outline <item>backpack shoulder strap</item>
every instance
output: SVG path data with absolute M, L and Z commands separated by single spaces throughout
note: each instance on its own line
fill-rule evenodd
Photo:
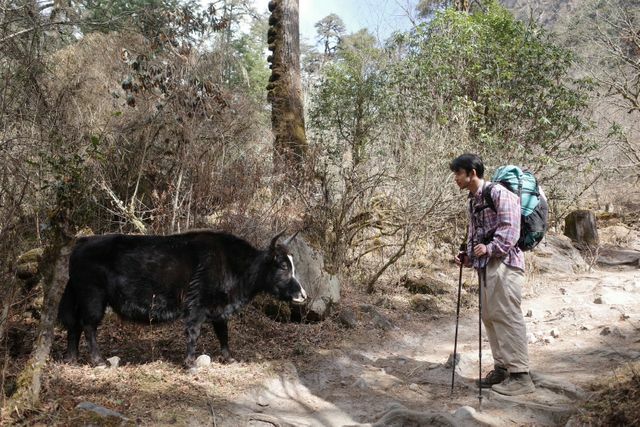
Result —
M 491 193 L 493 188 L 495 184 L 493 182 L 489 182 L 484 186 L 483 191 L 483 196 L 486 207 L 487 206 L 493 210 L 495 213 L 496 211 L 495 204 L 492 197 Z

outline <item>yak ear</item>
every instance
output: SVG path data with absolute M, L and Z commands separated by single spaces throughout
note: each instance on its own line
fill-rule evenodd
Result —
M 300 231 L 301 230 L 297 230 L 294 234 L 285 241 L 285 246 L 288 246 L 295 238 Z
M 285 230 L 279 232 L 271 241 L 269 248 L 269 251 L 273 253 L 275 250 L 278 239 L 284 234 Z

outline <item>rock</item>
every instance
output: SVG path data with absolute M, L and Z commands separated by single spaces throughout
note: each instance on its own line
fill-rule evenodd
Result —
M 421 294 L 416 294 L 411 297 L 409 301 L 411 307 L 414 311 L 421 312 L 435 312 L 439 311 L 437 302 L 437 298 L 431 295 Z
M 596 304 L 605 304 L 604 300 L 603 300 L 602 296 L 598 296 L 594 299 L 593 303 Z
M 206 367 L 210 365 L 211 364 L 211 360 L 210 356 L 209 356 L 205 354 L 198 356 L 198 357 L 195 362 L 195 367 L 198 368 Z
M 586 393 L 583 389 L 571 383 L 564 381 L 553 376 L 547 375 L 537 371 L 530 371 L 530 375 L 536 387 L 545 388 L 562 395 L 566 396 L 571 399 L 580 400 L 586 398 Z
M 117 356 L 114 356 L 109 358 L 108 357 L 107 362 L 108 362 L 110 367 L 113 368 L 117 368 L 121 359 Z
M 611 331 L 611 335 L 617 337 L 617 338 L 626 339 L 626 335 L 617 327 L 614 327 Z
M 533 317 L 533 313 L 532 310 L 528 310 L 525 316 L 526 317 Z
M 558 333 L 557 329 L 553 329 L 550 331 L 550 335 L 554 338 L 559 338 L 559 331 Z
M 339 319 L 340 324 L 349 329 L 355 328 L 357 325 L 357 320 L 356 315 L 354 311 L 348 308 L 343 308 L 340 312 L 338 316 L 338 321 Z
M 302 236 L 298 235 L 288 246 L 295 261 L 296 275 L 298 279 L 306 291 L 308 296 L 308 303 L 302 307 L 302 317 L 311 320 L 320 320 L 325 318 L 331 306 L 340 301 L 340 281 L 338 277 L 327 272 L 322 254 L 311 247 Z
M 453 413 L 453 417 L 456 422 L 456 426 L 489 426 L 500 425 L 494 417 L 476 411 L 473 407 L 469 406 L 462 406 Z
M 130 421 L 125 416 L 119 413 L 104 407 L 86 401 L 78 404 L 76 407 L 77 410 L 89 411 L 104 419 L 114 418 L 118 419 L 122 421 Z
M 545 336 L 544 338 L 543 336 L 543 341 L 547 344 L 551 344 L 555 342 L 555 338 L 552 336 Z
M 449 426 L 453 427 L 458 425 L 455 419 L 447 413 L 426 411 L 422 412 L 410 410 L 398 404 L 391 408 L 380 418 L 374 423 L 369 425 L 372 427 L 392 427 L 415 426 Z
M 455 411 L 453 415 L 455 418 L 464 419 L 472 418 L 476 414 L 476 410 L 472 407 L 468 406 L 462 406 Z
M 260 395 L 257 400 L 257 405 L 261 407 L 266 407 L 270 405 L 269 403 L 264 396 Z
M 405 274 L 400 280 L 400 284 L 412 293 L 417 294 L 440 295 L 447 294 L 451 292 L 452 285 L 441 280 L 425 275 L 413 275 Z
M 26 252 L 18 257 L 16 262 L 17 264 L 34 263 L 39 263 L 41 260 L 44 252 L 44 248 L 35 248 Z
M 16 275 L 19 279 L 24 280 L 30 279 L 38 274 L 39 270 L 39 262 L 27 262 L 29 263 L 24 263 L 16 265 Z
M 611 334 L 611 331 L 609 327 L 605 327 L 601 330 L 600 335 L 606 336 Z
M 478 355 L 475 351 L 471 353 L 457 353 L 456 360 L 456 366 L 455 371 L 458 376 L 469 378 L 476 378 L 478 374 Z M 492 357 L 490 354 L 483 352 L 482 359 L 484 367 L 492 366 L 494 362 Z M 439 366 L 449 371 L 449 376 L 452 368 L 452 354 L 450 354 L 445 364 Z
M 583 258 L 578 249 L 573 246 L 570 239 L 565 236 L 549 233 L 547 235 L 534 251 L 526 252 L 527 260 L 531 265 L 532 271 L 538 270 L 541 273 L 558 273 L 565 274 L 569 272 L 577 273 L 587 271 L 588 265 Z
M 533 344 L 537 342 L 538 341 L 538 337 L 533 333 L 529 332 L 528 334 L 527 332 L 527 340 L 528 344 Z
M 394 327 L 393 323 L 380 313 L 378 311 L 375 307 L 367 304 L 363 304 L 360 308 L 365 312 L 371 315 L 372 320 L 375 326 L 383 330 L 387 331 L 393 329 Z
M 416 392 L 419 390 L 419 386 L 415 383 L 411 383 L 409 386 L 409 389 L 413 391 L 417 391 Z
M 640 251 L 629 249 L 618 248 L 607 246 L 599 248 L 597 259 L 596 261 L 600 265 L 608 266 L 629 265 L 637 266 L 640 261 Z

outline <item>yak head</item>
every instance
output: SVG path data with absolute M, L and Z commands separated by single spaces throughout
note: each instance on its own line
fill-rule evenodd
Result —
M 265 275 L 267 292 L 284 301 L 290 301 L 300 305 L 307 299 L 307 295 L 304 289 L 299 282 L 296 276 L 296 270 L 293 258 L 288 250 L 287 245 L 295 235 L 284 243 L 277 243 L 283 233 L 280 233 L 272 239 L 267 252 L 266 270 Z

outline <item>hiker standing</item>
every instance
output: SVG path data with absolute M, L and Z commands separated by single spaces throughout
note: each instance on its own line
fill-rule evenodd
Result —
M 521 308 L 521 296 L 524 279 L 524 254 L 517 246 L 520 233 L 521 210 L 519 197 L 499 184 L 489 189 L 495 209 L 488 209 L 483 197 L 484 181 L 484 166 L 481 158 L 474 154 L 464 154 L 451 161 L 450 166 L 457 187 L 469 190 L 469 224 L 467 246 L 467 251 L 456 256 L 455 260 L 458 265 L 462 262 L 467 267 L 473 266 L 478 272 L 482 298 L 482 307 L 481 316 L 489 341 L 495 364 L 494 369 L 478 381 L 481 388 L 489 388 L 501 394 L 510 395 L 519 395 L 533 392 L 535 387 L 530 377 L 526 331 L 526 326 Z

